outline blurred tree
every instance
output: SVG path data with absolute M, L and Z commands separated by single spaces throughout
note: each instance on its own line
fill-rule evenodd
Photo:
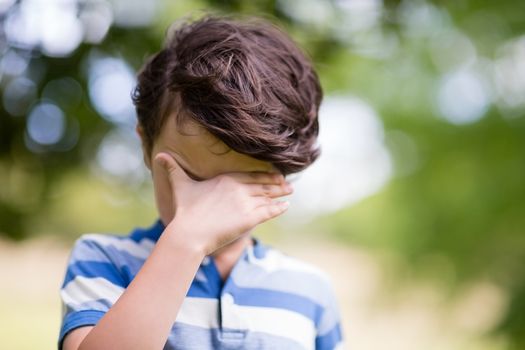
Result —
M 310 53 L 316 63 L 326 93 L 351 93 L 360 96 L 378 111 L 385 125 L 385 141 L 393 157 L 395 173 L 389 184 L 376 195 L 319 221 L 322 226 L 345 241 L 398 251 L 413 263 L 414 268 L 423 267 L 429 256 L 442 256 L 455 267 L 457 284 L 479 277 L 491 279 L 510 294 L 509 311 L 498 330 L 508 335 L 514 349 L 525 349 L 525 278 L 522 272 L 525 264 L 525 151 L 525 3 L 512 1 L 457 1 L 453 2 L 316 0 L 201 1 L 72 1 L 68 7 L 56 1 L 42 2 L 23 0 L 0 2 L 0 168 L 0 233 L 17 240 L 32 235 L 35 221 L 47 215 L 45 208 L 56 187 L 70 174 L 90 169 L 125 179 L 135 186 L 146 178 L 137 174 L 137 159 L 119 151 L 121 144 L 133 150 L 139 149 L 133 136 L 134 117 L 129 98 L 135 73 L 146 57 L 160 48 L 166 28 L 175 19 L 199 9 L 264 15 L 277 21 Z

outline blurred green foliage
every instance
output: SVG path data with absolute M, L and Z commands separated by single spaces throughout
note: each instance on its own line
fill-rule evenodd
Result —
M 324 2 L 329 9 L 315 15 L 320 1 L 249 1 L 201 0 L 162 2 L 154 21 L 147 27 L 111 26 L 104 40 L 97 44 L 82 44 L 68 56 L 48 57 L 37 46 L 29 49 L 8 44 L 4 34 L 0 39 L 4 62 L 0 87 L 4 102 L 0 107 L 0 233 L 14 239 L 22 239 L 44 231 L 72 235 L 113 225 L 123 225 L 131 216 L 145 225 L 155 212 L 146 184 L 125 187 L 114 179 L 105 185 L 87 179 L 101 141 L 116 124 L 99 116 L 89 94 L 88 57 L 96 52 L 123 59 L 136 71 L 147 56 L 160 49 L 166 28 L 176 18 L 202 8 L 267 16 L 273 18 L 299 42 L 314 59 L 326 94 L 345 93 L 356 95 L 369 103 L 380 115 L 385 127 L 385 141 L 393 157 L 394 175 L 388 184 L 376 194 L 355 205 L 319 219 L 316 224 L 343 241 L 399 252 L 411 263 L 415 271 L 429 271 L 424 268 L 431 256 L 440 256 L 454 266 L 454 285 L 478 278 L 490 279 L 509 293 L 510 303 L 506 316 L 496 331 L 508 336 L 511 349 L 525 349 L 525 180 L 525 97 L 520 101 L 502 86 L 512 80 L 511 88 L 525 85 L 523 70 L 500 76 L 500 85 L 491 82 L 489 103 L 479 120 L 455 123 L 443 117 L 436 97 L 445 75 L 464 66 L 464 61 L 474 57 L 481 72 L 497 70 L 496 63 L 504 60 L 510 49 L 518 52 L 514 60 L 525 59 L 525 3 L 513 1 L 388 1 L 373 8 L 367 15 L 378 23 L 368 25 L 357 17 L 345 22 L 345 13 L 336 9 L 343 1 Z M 54 100 L 64 112 L 69 127 L 66 135 L 78 136 L 74 142 L 29 148 L 27 138 L 27 114 L 32 104 L 43 96 Z M 28 67 L 22 74 L 35 84 L 34 98 L 19 101 L 24 114 L 12 115 L 6 109 L 6 86 L 18 76 L 10 74 L 5 58 L 8 52 L 15 52 L 27 61 Z M 72 87 L 43 92 L 48 83 L 67 77 L 78 83 L 80 95 L 75 95 Z M 102 206 L 104 196 L 120 203 L 117 209 Z M 126 203 L 141 202 L 131 213 Z M 101 217 L 101 213 L 110 211 L 110 218 Z M 0 21 L 5 21 L 9 12 L 5 12 Z

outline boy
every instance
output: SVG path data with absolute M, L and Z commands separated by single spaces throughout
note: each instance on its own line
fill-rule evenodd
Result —
M 319 156 L 319 150 L 315 143 L 318 132 L 317 114 L 322 95 L 318 78 L 309 60 L 288 36 L 268 22 L 253 18 L 242 21 L 233 17 L 209 15 L 199 20 L 180 24 L 168 34 L 164 49 L 152 56 L 140 71 L 133 99 L 138 115 L 137 131 L 142 141 L 145 164 L 152 174 L 159 218 L 149 229 L 137 228 L 127 236 L 103 234 L 87 234 L 78 239 L 72 251 L 62 289 L 63 317 L 58 347 L 64 349 L 333 349 L 342 345 L 340 316 L 330 279 L 320 270 L 311 265 L 288 256 L 249 235 L 256 225 L 282 214 L 288 202 L 273 200 L 293 192 L 284 177 L 307 167 Z

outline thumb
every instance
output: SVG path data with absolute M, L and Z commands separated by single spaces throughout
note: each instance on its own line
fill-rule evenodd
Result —
M 164 152 L 159 152 L 154 158 L 154 162 L 156 163 L 168 173 L 169 180 L 172 186 L 176 183 L 193 182 L 193 181 L 185 172 L 175 159 L 170 155 Z

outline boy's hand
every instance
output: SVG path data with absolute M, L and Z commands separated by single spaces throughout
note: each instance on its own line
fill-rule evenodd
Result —
M 258 172 L 233 172 L 219 175 L 213 178 L 203 181 L 195 181 L 189 178 L 173 157 L 166 153 L 161 152 L 154 157 L 154 165 L 157 171 L 166 171 L 169 180 L 174 210 L 172 222 L 178 228 L 190 233 L 185 239 L 190 240 L 192 245 L 203 249 L 203 252 L 207 255 L 238 238 L 242 234 L 259 224 L 283 213 L 288 207 L 287 202 L 273 201 L 272 198 L 290 194 L 293 190 L 281 174 Z

